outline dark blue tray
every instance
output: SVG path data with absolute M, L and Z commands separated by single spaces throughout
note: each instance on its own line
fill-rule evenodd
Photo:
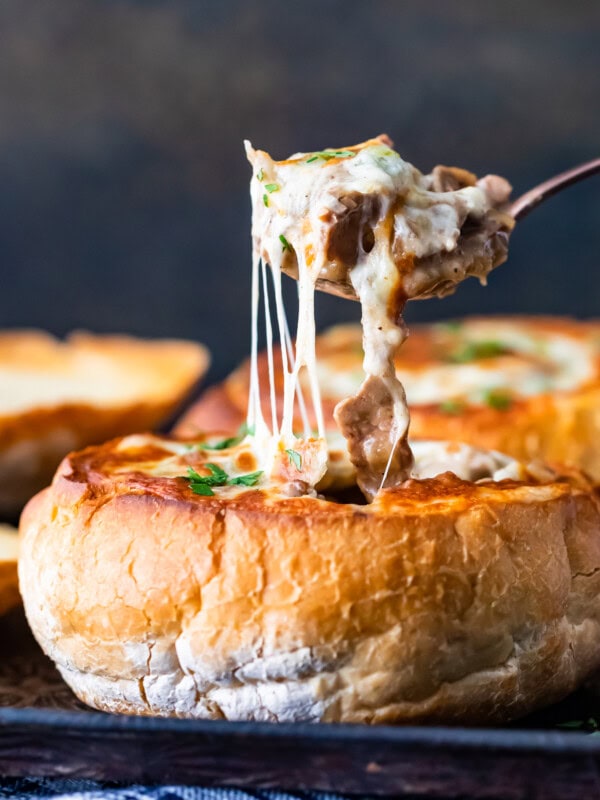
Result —
M 75 700 L 31 638 L 20 610 L 0 621 L 0 775 L 15 776 L 74 777 L 145 783 L 160 782 L 297 790 L 316 789 L 348 793 L 487 798 L 600 798 L 600 736 L 561 731 L 555 725 L 572 717 L 593 716 L 600 704 L 593 695 L 582 691 L 553 708 L 523 722 L 518 729 L 474 729 L 431 727 L 370 727 L 366 726 L 212 722 L 119 716 L 90 711 Z

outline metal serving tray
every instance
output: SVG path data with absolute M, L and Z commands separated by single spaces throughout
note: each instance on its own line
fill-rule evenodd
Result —
M 0 618 L 0 775 L 13 776 L 77 777 L 112 781 L 153 782 L 299 790 L 314 789 L 352 793 L 442 797 L 503 798 L 600 798 L 600 737 L 556 728 L 560 722 L 592 717 L 600 711 L 600 702 L 590 691 L 577 693 L 564 702 L 520 724 L 518 728 L 480 729 L 429 727 L 369 727 L 365 726 L 213 722 L 118 716 L 92 711 L 77 701 L 34 642 L 21 609 Z

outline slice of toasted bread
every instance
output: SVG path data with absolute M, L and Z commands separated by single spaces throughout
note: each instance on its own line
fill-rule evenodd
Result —
M 174 340 L 146 341 L 125 336 L 96 336 L 85 333 L 73 333 L 64 342 L 40 331 L 7 331 L 0 334 L 0 518 L 14 518 L 32 495 L 49 483 L 60 461 L 69 451 L 137 430 L 154 429 L 174 411 L 204 373 L 209 363 L 209 355 L 204 347 L 196 343 Z
M 18 588 L 17 567 L 18 537 L 16 529 L 0 523 L 0 615 L 21 602 Z

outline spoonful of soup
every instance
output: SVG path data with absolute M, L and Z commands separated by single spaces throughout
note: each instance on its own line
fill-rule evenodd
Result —
M 309 251 L 302 256 L 319 267 L 315 288 L 353 300 L 358 300 L 351 273 L 365 255 L 376 249 L 396 265 L 398 301 L 449 295 L 464 278 L 474 276 L 484 283 L 488 273 L 507 259 L 509 236 L 517 220 L 558 191 L 600 170 L 600 158 L 548 180 L 510 203 L 511 184 L 494 174 L 479 179 L 468 170 L 437 165 L 427 176 L 399 156 L 388 137 L 383 135 L 349 148 L 297 154 L 284 161 L 273 161 L 265 152 L 248 150 L 254 168 L 254 192 L 262 192 L 263 216 L 274 218 L 278 244 L 283 248 L 282 271 L 298 279 L 298 257 L 291 240 L 298 241 L 297 232 Z M 268 252 L 260 254 L 269 262 Z

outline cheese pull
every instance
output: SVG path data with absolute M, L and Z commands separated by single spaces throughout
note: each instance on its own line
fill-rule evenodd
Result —
M 394 371 L 394 357 L 407 336 L 402 316 L 407 299 L 449 294 L 462 279 L 474 274 L 484 281 L 490 270 L 506 259 L 508 237 L 514 221 L 503 209 L 512 188 L 501 177 L 488 176 L 480 181 L 466 170 L 438 166 L 427 176 L 398 156 L 387 137 L 381 136 L 350 148 L 298 154 L 280 163 L 247 143 L 247 153 L 254 170 L 252 180 L 254 261 L 270 264 L 274 277 L 276 303 L 280 298 L 279 279 L 282 271 L 299 279 L 298 329 L 294 371 L 288 371 L 285 364 L 283 434 L 290 435 L 294 400 L 301 367 L 307 366 L 313 407 L 320 410 L 314 340 L 314 290 L 321 287 L 361 302 L 365 379 L 359 392 L 339 402 L 334 417 L 345 439 L 362 493 L 371 502 L 381 489 L 398 485 L 410 477 L 413 461 L 408 439 L 409 417 L 404 390 Z M 248 423 L 256 428 L 256 418 L 249 414 Z M 318 432 L 323 435 L 322 413 Z

